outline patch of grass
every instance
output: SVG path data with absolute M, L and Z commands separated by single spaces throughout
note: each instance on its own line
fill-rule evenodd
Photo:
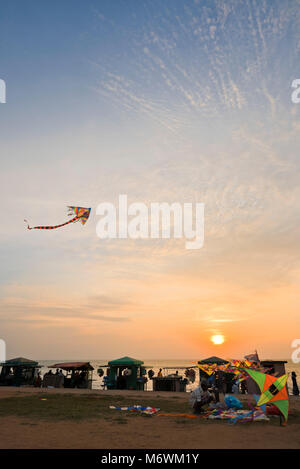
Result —
M 127 424 L 131 418 L 146 418 L 151 419 L 156 417 L 143 415 L 138 412 L 120 411 L 108 408 L 111 404 L 118 407 L 135 405 L 152 406 L 158 408 L 164 413 L 191 414 L 191 410 L 187 399 L 182 399 L 177 396 L 159 397 L 146 394 L 137 398 L 133 396 L 99 394 L 95 393 L 89 394 L 55 394 L 44 392 L 43 393 L 28 395 L 19 395 L 0 399 L 0 417 L 11 416 L 19 417 L 25 420 L 25 425 L 37 425 L 34 421 L 43 420 L 56 421 L 65 420 L 80 421 L 90 419 L 103 419 L 112 423 Z M 216 420 L 207 420 L 202 418 L 192 419 L 184 418 L 160 417 L 172 421 L 178 425 L 192 425 L 197 424 L 214 425 L 218 424 L 227 425 L 228 421 Z M 300 425 L 300 411 L 292 408 L 287 425 L 292 424 Z M 258 422 L 252 423 L 256 426 L 263 425 L 279 426 L 279 418 L 274 418 L 270 417 L 270 422 Z M 244 423 L 240 425 L 253 425 Z
M 190 412 L 188 404 L 185 400 L 174 402 L 174 400 L 159 399 L 147 396 L 137 399 L 120 395 L 100 395 L 95 393 L 91 394 L 53 394 L 41 393 L 37 394 L 24 396 L 16 396 L 0 399 L 0 417 L 13 416 L 31 419 L 46 420 L 78 420 L 100 418 L 110 419 L 115 417 L 119 414 L 117 418 L 141 416 L 139 412 L 131 412 L 121 411 L 125 413 L 121 417 L 118 410 L 109 409 L 109 405 L 122 406 L 140 405 L 158 407 L 163 411 L 169 413 L 175 412 L 180 413 Z
M 100 399 L 92 395 L 88 396 L 85 395 L 77 396 L 70 394 L 41 394 L 18 397 L 12 397 L 0 399 L 0 416 L 12 416 L 23 417 L 33 419 L 62 420 L 67 419 L 78 420 L 98 417 L 110 411 L 108 401 L 105 395 L 104 399 Z

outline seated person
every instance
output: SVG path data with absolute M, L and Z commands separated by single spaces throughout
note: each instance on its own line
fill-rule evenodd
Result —
M 212 395 L 208 390 L 208 384 L 206 381 L 202 381 L 196 389 L 191 393 L 190 398 L 190 404 L 193 409 L 193 413 L 197 415 L 199 415 L 202 411 L 202 407 L 207 404 L 208 404 L 213 401 L 214 401 L 214 399 Z

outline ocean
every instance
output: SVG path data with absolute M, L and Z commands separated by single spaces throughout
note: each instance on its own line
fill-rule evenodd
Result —
M 162 368 L 164 374 L 169 374 L 174 373 L 178 368 L 178 373 L 184 377 L 184 370 L 182 370 L 178 367 L 188 367 L 195 366 L 198 360 L 194 359 L 179 360 L 161 359 L 160 360 L 156 359 L 140 359 L 144 361 L 144 366 L 149 367 L 153 370 L 156 376 L 160 368 Z M 98 376 L 97 371 L 98 368 L 108 363 L 108 359 L 79 359 L 75 361 L 86 361 L 90 362 L 94 369 L 93 376 L 93 382 L 92 389 L 98 390 L 102 389 L 103 379 Z M 285 366 L 287 373 L 296 372 L 299 389 L 300 387 L 300 363 L 296 364 L 290 360 L 286 360 L 287 362 Z M 39 360 L 39 364 L 42 365 L 41 372 L 42 376 L 50 369 L 47 367 L 56 363 L 70 362 L 72 360 L 63 359 L 58 360 Z M 199 374 L 196 369 L 196 379 L 194 383 L 188 384 L 186 388 L 187 392 L 191 391 L 199 384 Z M 291 375 L 289 375 L 288 384 L 289 392 L 292 393 L 292 384 Z M 146 390 L 148 391 L 152 391 L 152 380 L 148 380 Z

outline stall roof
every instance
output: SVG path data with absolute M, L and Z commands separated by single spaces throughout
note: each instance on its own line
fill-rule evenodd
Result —
M 144 363 L 143 361 L 139 360 L 129 357 L 126 356 L 115 360 L 110 361 L 107 363 L 111 366 L 131 366 L 135 365 L 136 366 L 143 365 Z
M 198 364 L 219 364 L 217 365 L 225 364 L 229 363 L 229 362 L 221 358 L 214 356 L 213 356 L 206 359 L 199 361 L 198 360 Z
M 62 369 L 66 371 L 73 369 L 77 369 L 77 370 L 81 369 L 88 370 L 95 370 L 89 362 L 65 362 L 63 363 L 57 363 L 53 365 L 49 366 L 49 368 L 58 368 Z
M 22 357 L 16 357 L 18 358 L 14 358 L 1 363 L 1 366 L 19 366 L 34 367 L 38 367 L 39 365 L 37 361 L 35 361 Z

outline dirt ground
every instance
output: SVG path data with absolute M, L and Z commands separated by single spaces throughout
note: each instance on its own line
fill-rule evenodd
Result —
M 272 418 L 270 422 L 259 422 L 230 425 L 224 421 L 210 421 L 199 418 L 191 419 L 180 417 L 167 417 L 132 415 L 127 412 L 108 409 L 108 404 L 117 405 L 122 393 L 122 405 L 134 403 L 142 405 L 160 406 L 161 410 L 169 412 L 177 408 L 181 411 L 187 407 L 188 395 L 184 393 L 164 393 L 128 391 L 102 391 L 55 389 L 48 389 L 41 394 L 41 389 L 25 388 L 4 388 L 0 389 L 0 449 L 28 448 L 39 449 L 45 448 L 86 449 L 128 449 L 132 448 L 167 449 L 257 448 L 300 449 L 300 398 L 292 396 L 290 400 L 291 413 L 286 427 L 280 427 L 278 418 Z M 60 401 L 60 406 L 71 402 L 78 414 L 89 397 L 93 398 L 90 405 L 95 406 L 95 415 L 75 418 L 68 414 L 68 406 L 62 416 L 53 417 L 53 406 Z M 37 412 L 32 416 L 25 413 L 27 404 L 36 407 L 44 405 L 49 406 L 49 419 L 42 412 L 40 418 Z M 48 401 L 40 401 L 42 395 Z M 14 414 L 14 402 L 17 410 Z M 6 415 L 9 407 L 10 415 Z

